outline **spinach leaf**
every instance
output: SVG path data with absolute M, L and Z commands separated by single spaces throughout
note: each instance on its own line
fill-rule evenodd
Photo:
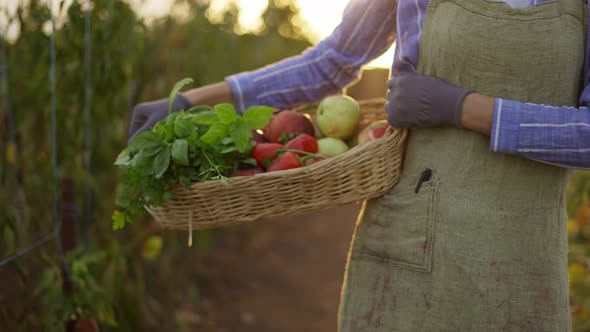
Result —
M 188 154 L 188 143 L 186 140 L 182 139 L 176 139 L 173 144 L 172 147 L 171 152 L 171 156 L 172 158 L 175 163 L 183 166 L 187 166 L 189 165 Z
M 266 126 L 269 122 L 272 117 L 274 110 L 274 108 L 266 106 L 252 106 L 245 110 L 242 118 L 245 123 L 252 129 L 260 129 Z
M 233 105 L 226 103 L 222 103 L 224 104 L 220 104 L 216 105 L 214 109 L 218 116 L 221 123 L 227 126 L 232 124 L 233 123 L 238 119 L 238 115 Z
M 170 152 L 171 152 L 169 147 L 167 147 L 163 149 L 155 156 L 153 166 L 153 168 L 156 179 L 160 179 L 166 171 L 168 168 L 170 161 Z
M 131 164 L 132 160 L 133 159 L 129 148 L 126 148 L 119 154 L 114 164 L 114 165 L 119 166 L 128 166 Z
M 231 132 L 231 136 L 236 146 L 240 152 L 244 153 L 248 152 L 249 148 L 249 143 L 252 137 L 252 131 L 250 127 L 245 123 L 239 122 L 233 129 Z
M 131 143 L 131 147 L 136 150 L 153 148 L 161 145 L 163 141 L 160 135 L 153 131 L 144 131 L 136 136 Z
M 200 139 L 202 141 L 210 145 L 214 145 L 222 140 L 226 137 L 228 132 L 228 128 L 223 124 L 219 122 L 216 122 L 211 125 L 208 130 Z
M 211 125 L 215 123 L 219 120 L 219 118 L 218 114 L 214 111 L 205 111 L 195 115 L 192 117 L 192 121 L 194 124 L 201 125 Z
M 192 183 L 190 178 L 186 176 L 179 176 L 178 182 L 183 186 L 188 189 L 190 188 Z
M 178 116 L 176 118 L 174 124 L 174 130 L 176 137 L 184 137 L 188 136 L 193 132 L 195 131 L 195 127 L 194 125 L 188 116 L 186 116 L 183 112 Z

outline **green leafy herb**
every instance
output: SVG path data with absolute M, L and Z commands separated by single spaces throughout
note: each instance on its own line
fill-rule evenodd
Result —
M 238 123 L 231 132 L 231 137 L 239 151 L 243 153 L 247 152 L 249 147 L 249 143 L 252 136 L 252 129 L 244 123 Z
M 156 154 L 153 164 L 154 174 L 155 172 L 155 177 L 158 179 L 162 177 L 164 173 L 168 168 L 170 161 L 170 148 L 166 147 Z
M 233 105 L 226 103 L 222 103 L 224 104 L 219 104 L 214 107 L 215 111 L 217 114 L 221 123 L 225 125 L 229 125 L 235 122 L 238 118 L 237 112 L 236 111 Z
M 270 107 L 264 106 L 254 106 L 245 110 L 242 118 L 245 123 L 252 129 L 257 129 L 262 128 L 267 125 L 273 115 L 274 109 Z
M 189 165 L 188 154 L 188 143 L 186 140 L 182 139 L 176 139 L 173 144 L 172 147 L 171 154 L 172 158 L 175 163 L 183 166 L 187 166 Z
M 214 111 L 206 111 L 200 113 L 196 115 L 192 118 L 192 122 L 195 124 L 202 125 L 210 125 L 218 121 L 219 119 L 218 114 Z
M 193 78 L 186 78 L 176 83 L 170 93 L 169 97 L 168 114 L 170 114 L 172 109 L 172 105 L 175 97 L 178 92 L 185 86 L 193 82 Z
M 140 216 L 145 214 L 145 206 L 160 206 L 173 197 L 173 187 L 180 185 L 189 189 L 193 182 L 214 180 L 227 183 L 228 177 L 235 174 L 239 165 L 257 165 L 250 155 L 253 145 L 252 132 L 267 125 L 272 116 L 273 108 L 262 106 L 249 107 L 241 117 L 233 105 L 225 103 L 212 106 L 197 106 L 185 111 L 175 112 L 158 122 L 154 128 L 137 135 L 130 145 L 121 152 L 114 163 L 123 171 L 119 178 L 119 188 L 115 204 L 120 208 L 112 215 L 113 229 L 120 229 Z M 170 94 L 170 107 L 174 96 L 192 79 L 185 79 L 175 84 Z
M 176 137 L 184 137 L 188 136 L 193 133 L 194 128 L 190 121 L 187 121 L 187 117 L 185 116 L 177 116 L 174 123 L 174 130 Z
M 214 145 L 220 142 L 224 138 L 228 135 L 228 129 L 227 125 L 226 125 L 221 122 L 216 122 L 211 125 L 209 129 L 200 139 L 204 142 L 210 145 Z

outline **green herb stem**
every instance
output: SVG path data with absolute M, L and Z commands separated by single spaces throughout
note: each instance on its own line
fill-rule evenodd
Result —
M 215 171 L 216 172 L 219 179 L 221 180 L 226 178 L 219 170 L 219 165 L 215 164 L 211 159 L 210 157 L 204 149 L 200 149 L 202 154 L 207 160 L 211 166 Z

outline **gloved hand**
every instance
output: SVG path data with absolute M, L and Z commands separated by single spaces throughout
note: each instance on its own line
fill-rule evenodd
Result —
M 453 86 L 443 81 L 430 76 L 414 74 L 404 74 L 394 77 L 387 82 L 389 90 L 385 107 L 388 114 L 388 120 L 391 125 L 403 128 L 423 128 L 449 126 L 454 126 L 462 129 L 461 114 L 463 102 L 466 96 L 474 91 Z
M 168 114 L 168 98 L 150 102 L 142 103 L 135 106 L 132 111 L 132 118 L 130 124 L 128 145 L 130 144 L 134 137 L 146 130 L 152 129 L 157 122 L 165 118 Z M 171 112 L 179 112 L 181 109 L 189 109 L 192 105 L 188 99 L 180 94 L 177 94 L 173 101 Z

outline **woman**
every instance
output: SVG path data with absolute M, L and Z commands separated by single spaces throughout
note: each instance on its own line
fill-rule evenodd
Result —
M 390 193 L 366 203 L 360 216 L 350 250 L 339 313 L 339 331 L 571 331 L 568 301 L 567 242 L 565 227 L 565 190 L 569 169 L 590 167 L 590 112 L 587 106 L 590 96 L 587 41 L 587 1 L 577 0 L 353 0 L 348 6 L 341 24 L 330 37 L 301 55 L 252 72 L 228 77 L 225 82 L 190 91 L 176 100 L 176 107 L 233 100 L 240 110 L 257 103 L 287 108 L 337 92 L 357 77 L 360 66 L 386 50 L 397 39 L 387 107 L 391 124 L 412 128 L 400 182 Z M 135 107 L 132 135 L 151 126 L 165 114 L 164 101 Z

